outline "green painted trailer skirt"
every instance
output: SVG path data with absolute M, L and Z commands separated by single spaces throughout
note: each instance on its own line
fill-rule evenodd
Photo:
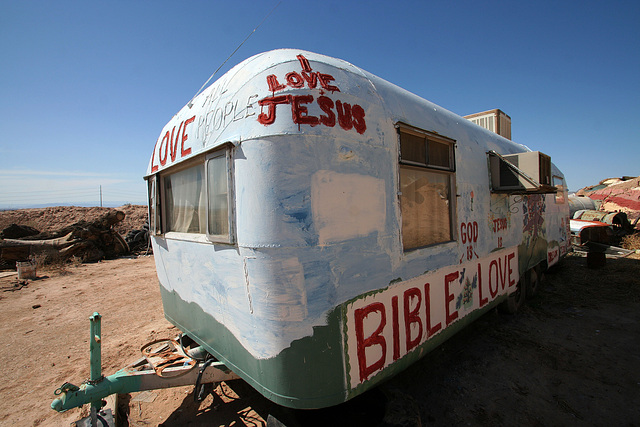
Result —
M 326 326 L 313 327 L 313 335 L 292 342 L 290 346 L 273 358 L 259 359 L 251 355 L 225 326 L 206 313 L 195 303 L 184 301 L 179 295 L 160 286 L 166 318 L 233 371 L 268 399 L 280 405 L 296 409 L 313 409 L 333 406 L 344 402 L 383 382 L 411 365 L 500 302 L 501 298 L 459 320 L 406 355 L 367 381 L 354 388 L 349 388 L 349 362 L 345 352 L 343 339 L 344 327 L 344 305 L 339 306 L 329 313 Z

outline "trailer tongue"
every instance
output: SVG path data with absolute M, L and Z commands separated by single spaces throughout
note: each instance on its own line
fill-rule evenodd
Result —
M 66 382 L 54 392 L 57 397 L 51 404 L 52 409 L 61 412 L 91 403 L 91 425 L 96 426 L 98 415 L 103 417 L 107 414 L 99 414 L 105 403 L 104 399 L 111 394 L 121 394 L 190 385 L 194 384 L 197 388 L 202 384 L 233 380 L 239 377 L 210 355 L 200 346 L 189 349 L 189 345 L 183 345 L 182 338 L 155 341 L 144 345 L 141 349 L 143 357 L 113 374 L 106 377 L 101 374 L 101 315 L 95 312 L 90 318 L 90 378 L 79 386 Z

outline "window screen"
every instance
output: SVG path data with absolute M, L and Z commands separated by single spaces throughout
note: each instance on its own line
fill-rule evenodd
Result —
M 414 167 L 403 166 L 400 170 L 400 178 L 402 225 L 404 249 L 416 248 L 451 240 L 450 181 L 448 174 L 444 174 Z
M 454 171 L 453 152 L 453 141 L 438 135 L 422 134 L 416 132 L 400 129 L 400 158 L 401 163 L 444 169 Z

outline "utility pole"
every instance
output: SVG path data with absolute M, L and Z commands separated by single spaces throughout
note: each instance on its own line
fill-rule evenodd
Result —
M 100 206 L 101 208 L 103 204 L 102 203 L 102 187 L 100 184 Z

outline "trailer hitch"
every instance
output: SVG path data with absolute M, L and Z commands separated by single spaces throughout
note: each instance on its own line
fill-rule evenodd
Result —
M 56 389 L 54 393 L 56 396 L 69 391 L 75 391 L 79 390 L 79 387 L 75 386 L 75 385 L 68 382 L 65 382 L 60 388 Z
M 217 360 L 204 362 L 208 353 L 201 346 L 186 351 L 177 340 L 154 341 L 142 347 L 144 357 L 109 376 L 103 377 L 101 370 L 101 316 L 95 312 L 90 318 L 90 378 L 79 386 L 66 382 L 53 392 L 57 397 L 51 404 L 52 409 L 61 412 L 90 403 L 93 418 L 104 404 L 103 399 L 112 394 L 121 394 L 189 385 L 220 382 L 238 379 L 239 376 L 227 368 L 224 363 Z

